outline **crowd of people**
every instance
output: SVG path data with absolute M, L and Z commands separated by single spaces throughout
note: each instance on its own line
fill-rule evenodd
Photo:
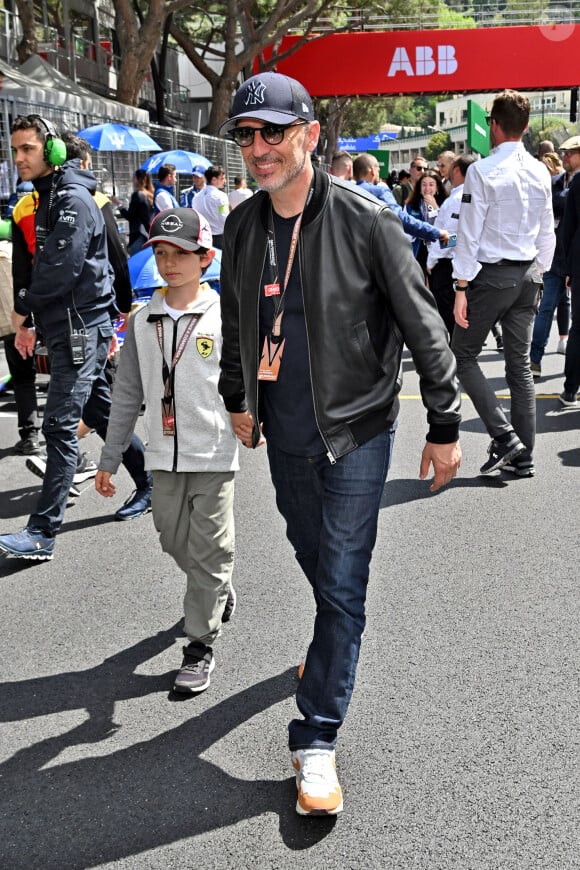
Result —
M 240 176 L 228 197 L 223 166 L 194 167 L 191 186 L 176 196 L 176 166 L 162 165 L 155 185 L 147 172 L 137 170 L 130 203 L 120 211 L 129 220 L 131 253 L 150 245 L 165 285 L 129 321 L 111 398 L 106 372 L 115 318 L 128 307 L 113 275 L 107 221 L 81 141 L 59 139 L 41 118 L 17 118 L 11 135 L 14 159 L 22 180 L 33 182 L 32 203 L 15 210 L 13 346 L 25 366 L 31 362 L 39 329 L 46 343 L 50 377 L 42 430 L 46 444 L 40 501 L 22 531 L 0 535 L 0 550 L 18 558 L 52 559 L 69 492 L 79 468 L 78 433 L 83 423 L 104 438 L 95 487 L 106 498 L 117 494 L 112 477 L 123 461 L 137 486 L 118 518 L 134 519 L 151 508 L 160 542 L 186 576 L 184 632 L 189 640 L 173 685 L 178 693 L 204 692 L 215 668 L 214 645 L 235 607 L 233 495 L 239 443 L 250 449 L 265 444 L 277 506 L 286 524 L 287 537 L 312 591 L 316 612 L 312 638 L 302 666 L 295 700 L 300 714 L 289 723 L 289 744 L 299 815 L 336 815 L 344 806 L 335 760 L 336 741 L 351 699 L 365 620 L 365 598 L 381 500 L 395 442 L 403 346 L 408 347 L 418 371 L 428 427 L 419 473 L 434 493 L 451 482 L 460 467 L 460 387 L 469 395 L 491 439 L 482 475 L 503 469 L 518 477 L 534 476 L 535 377 L 556 308 L 571 288 L 573 326 L 560 334 L 567 340 L 563 405 L 575 407 L 580 383 L 580 173 L 580 136 L 562 143 L 562 172 L 549 154 L 531 156 L 521 143 L 531 111 L 527 97 L 509 89 L 495 97 L 488 120 L 493 151 L 485 160 L 443 151 L 434 170 L 418 155 L 391 186 L 380 180 L 378 161 L 371 155 L 336 154 L 328 173 L 313 161 L 321 129 L 309 94 L 297 80 L 267 71 L 241 84 L 221 132 L 239 146 L 246 169 L 259 190 L 253 195 Z M 477 362 L 487 336 L 500 323 L 512 412 L 508 418 Z M 218 247 L 222 249 L 220 297 L 202 278 Z M 37 453 L 38 437 L 22 427 L 19 453 Z M 142 445 L 134 430 L 144 405 L 149 443 Z M 537 363 L 530 362 L 530 345 L 542 349 Z M 545 286 L 549 302 L 536 313 Z

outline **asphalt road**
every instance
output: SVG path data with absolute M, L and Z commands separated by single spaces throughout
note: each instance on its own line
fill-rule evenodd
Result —
M 465 400 L 461 440 L 465 459 L 458 480 L 435 497 L 417 477 L 426 424 L 412 363 L 406 358 L 402 408 L 393 465 L 385 490 L 368 596 L 368 617 L 353 703 L 340 736 L 337 760 L 345 797 L 345 813 L 336 820 L 298 818 L 286 739 L 286 723 L 295 713 L 296 667 L 310 639 L 313 611 L 309 590 L 292 557 L 274 502 L 263 450 L 243 453 L 237 488 L 236 614 L 216 645 L 217 666 L 207 693 L 178 702 L 169 694 L 173 674 L 181 659 L 180 616 L 184 585 L 178 569 L 160 550 L 150 515 L 130 523 L 116 522 L 111 513 L 131 491 L 128 476 L 119 473 L 120 495 L 113 504 L 100 498 L 88 482 L 69 507 L 52 563 L 29 563 L 0 557 L 0 867 L 5 870 L 74 870 L 96 868 L 221 870 L 299 868 L 414 870 L 560 870 L 580 867 L 579 731 L 580 589 L 577 565 L 580 410 L 561 410 L 557 402 L 564 358 L 556 355 L 553 335 L 543 366 L 548 375 L 537 386 L 538 436 L 535 479 L 515 479 L 503 472 L 485 479 L 477 475 L 489 442 L 469 400 Z M 1 532 L 22 528 L 39 492 L 39 482 L 8 449 L 18 439 L 13 404 L 0 394 Z M 482 359 L 498 391 L 505 390 L 502 361 L 491 342 Z M 98 459 L 99 439 L 92 434 L 81 447 Z

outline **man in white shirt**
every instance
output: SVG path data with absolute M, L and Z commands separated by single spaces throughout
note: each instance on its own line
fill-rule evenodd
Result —
M 211 228 L 214 246 L 221 249 L 222 245 L 223 230 L 229 210 L 228 198 L 223 189 L 226 182 L 225 170 L 220 164 L 208 168 L 205 173 L 207 185 L 195 196 L 195 210 L 206 218 Z
M 229 193 L 228 197 L 230 212 L 237 206 L 253 195 L 251 190 L 247 189 L 246 179 L 241 176 L 236 176 L 234 179 L 234 189 Z
M 436 228 L 447 231 L 451 243 L 432 242 L 428 247 L 427 268 L 429 275 L 429 287 L 434 297 L 440 314 L 447 328 L 450 338 L 453 333 L 455 322 L 453 313 L 455 298 L 452 273 L 452 262 L 455 251 L 453 236 L 456 237 L 464 182 L 468 167 L 476 160 L 468 154 L 453 158 L 448 174 L 452 187 L 450 195 L 442 202 L 434 222 Z
M 521 140 L 529 121 L 530 105 L 528 98 L 516 91 L 507 90 L 495 97 L 488 120 L 493 151 L 489 157 L 472 164 L 465 179 L 453 271 L 456 282 L 454 314 L 457 327 L 453 332 L 452 347 L 457 360 L 458 376 L 492 439 L 487 460 L 480 469 L 482 475 L 503 468 L 521 477 L 531 477 L 534 473 L 533 456 L 536 428 L 535 392 L 529 357 L 533 323 L 542 284 L 542 274 L 550 267 L 555 247 L 550 175 L 545 165 L 526 152 Z M 487 382 L 477 361 L 487 334 L 498 319 L 502 321 L 506 376 L 511 394 L 511 423 L 507 418 L 491 385 Z

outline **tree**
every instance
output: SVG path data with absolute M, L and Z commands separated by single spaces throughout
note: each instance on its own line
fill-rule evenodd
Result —
M 148 0 L 140 5 L 136 0 L 114 0 L 116 34 L 120 53 L 120 65 L 118 73 L 117 99 L 124 104 L 138 106 L 140 90 L 150 69 L 157 47 L 161 40 L 165 24 L 169 17 L 189 4 L 191 0 Z
M 436 160 L 439 154 L 440 154 L 444 151 L 453 150 L 452 145 L 452 141 L 448 133 L 441 131 L 436 131 L 430 139 L 425 149 L 425 155 L 428 160 Z
M 16 6 L 22 29 L 22 37 L 17 46 L 18 62 L 22 64 L 31 57 L 38 52 L 38 41 L 36 33 L 36 27 L 33 0 L 16 0 Z
M 190 6 L 187 13 L 175 16 L 169 32 L 196 69 L 211 84 L 212 100 L 207 132 L 216 133 L 226 118 L 240 73 L 251 74 L 253 63 L 258 58 L 260 70 L 273 70 L 278 61 L 298 50 L 312 33 L 321 15 L 336 8 L 335 0 L 263 0 L 254 4 L 232 0 L 211 3 L 206 12 Z M 290 51 L 280 52 L 280 42 L 289 31 L 300 30 L 300 37 Z M 337 18 L 337 30 L 346 29 Z M 272 51 L 266 56 L 265 51 L 271 47 Z

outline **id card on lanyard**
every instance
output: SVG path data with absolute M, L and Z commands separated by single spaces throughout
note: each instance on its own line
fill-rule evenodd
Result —
M 166 362 L 164 354 L 164 338 L 163 323 L 160 319 L 155 322 L 157 336 L 162 358 L 162 374 L 164 386 L 164 394 L 161 400 L 162 430 L 164 436 L 175 436 L 175 417 L 174 398 L 171 391 L 171 375 L 180 358 L 195 327 L 201 316 L 200 314 L 193 314 L 180 340 L 170 365 Z
M 284 310 L 284 301 L 296 252 L 302 216 L 302 211 L 296 219 L 293 229 L 284 279 L 284 283 L 281 289 L 278 280 L 278 272 L 272 214 L 270 214 L 271 224 L 269 243 L 270 263 L 275 267 L 275 281 L 264 285 L 265 296 L 272 297 L 274 305 L 273 322 L 270 334 L 265 336 L 258 371 L 258 381 L 277 381 L 284 348 L 285 340 L 282 336 L 282 322 Z

